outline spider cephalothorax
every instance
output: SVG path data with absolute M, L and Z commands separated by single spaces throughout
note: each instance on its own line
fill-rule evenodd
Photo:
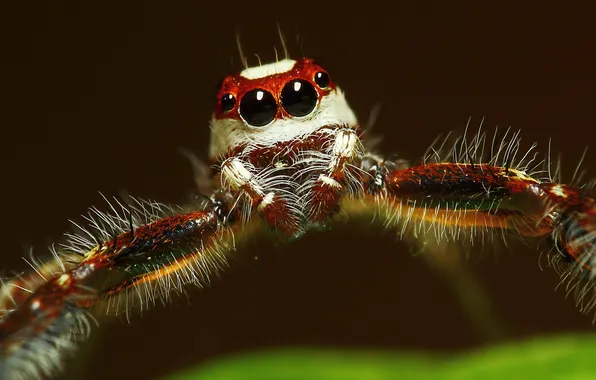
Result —
M 218 100 L 211 124 L 212 132 L 210 152 L 223 191 L 237 192 L 242 200 L 233 206 L 243 208 L 245 220 L 250 214 L 253 207 L 272 228 L 292 236 L 298 235 L 310 225 L 324 222 L 337 207 L 344 186 L 353 187 L 357 180 L 355 171 L 364 152 L 355 115 L 348 105 L 341 90 L 335 84 L 325 70 L 311 59 L 306 58 L 296 61 L 288 59 L 247 69 L 237 75 L 225 77 L 218 95 Z
M 212 131 L 209 153 L 212 160 L 224 154 L 230 154 L 233 149 L 251 144 L 270 145 L 280 142 L 295 140 L 318 130 L 324 125 L 343 125 L 349 128 L 357 128 L 357 119 L 346 101 L 343 93 L 335 84 L 325 70 L 311 59 L 305 58 L 297 61 L 287 59 L 274 63 L 248 68 L 236 75 L 229 76 L 224 79 L 218 94 L 215 109 L 211 123 Z
M 488 137 L 480 130 L 471 139 L 467 135 L 430 149 L 419 163 L 412 165 L 402 159 L 384 159 L 364 148 L 362 130 L 339 88 L 324 69 L 311 59 L 287 60 L 247 69 L 223 80 L 211 122 L 212 134 L 209 152 L 214 190 L 204 196 L 209 200 L 175 208 L 136 199 L 111 201 L 108 214 L 92 207 L 84 217 L 87 227 L 75 224 L 79 231 L 66 235 L 66 242 L 51 249 L 53 256 L 49 261 L 33 261 L 32 271 L 6 280 L 0 290 L 0 378 L 25 379 L 51 373 L 60 366 L 64 352 L 75 349 L 74 337 L 88 334 L 90 307 L 100 304 L 107 313 L 124 313 L 163 301 L 189 283 L 203 285 L 226 264 L 226 256 L 236 248 L 237 237 L 251 235 L 266 227 L 287 237 L 299 237 L 311 228 L 331 224 L 339 214 L 357 219 L 378 220 L 387 228 L 399 227 L 400 236 L 407 234 L 419 241 L 441 243 L 447 240 L 484 239 L 486 235 L 536 237 L 550 243 L 551 255 L 564 271 L 565 278 L 595 278 L 596 256 L 596 202 L 587 189 L 560 184 L 548 165 L 537 163 L 531 149 L 519 155 L 519 134 Z M 592 282 L 574 282 L 572 287 L 583 312 L 595 307 Z

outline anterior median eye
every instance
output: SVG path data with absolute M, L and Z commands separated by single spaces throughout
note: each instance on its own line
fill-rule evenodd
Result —
M 274 119 L 277 112 L 277 104 L 272 94 L 262 89 L 256 89 L 248 92 L 242 97 L 239 108 L 240 116 L 250 125 L 256 127 L 261 127 L 267 125 Z
M 317 103 L 318 97 L 318 93 L 310 82 L 300 79 L 296 79 L 287 83 L 282 90 L 281 95 L 281 102 L 283 107 L 290 115 L 298 117 L 305 116 L 311 113 L 314 109 Z

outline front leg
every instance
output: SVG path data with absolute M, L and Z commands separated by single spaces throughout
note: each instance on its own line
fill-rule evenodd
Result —
M 33 261 L 31 272 L 3 281 L 0 292 L 0 379 L 30 378 L 37 378 L 54 373 L 61 365 L 64 356 L 76 349 L 75 341 L 89 335 L 91 316 L 89 308 L 100 303 L 110 314 L 127 313 L 134 306 L 142 309 L 159 301 L 166 301 L 172 292 L 182 292 L 184 284 L 191 283 L 203 286 L 226 265 L 226 256 L 241 238 L 252 231 L 237 224 L 227 217 L 226 205 L 214 199 L 206 205 L 196 205 L 187 210 L 166 209 L 159 203 L 138 201 L 127 207 L 117 201 L 117 205 L 110 205 L 113 212 L 109 214 L 103 213 L 94 208 L 84 218 L 90 223 L 87 228 L 77 226 L 81 232 L 69 235 L 61 250 L 54 251 L 54 260 L 46 262 Z
M 356 165 L 362 157 L 364 148 L 356 130 L 349 128 L 341 128 L 335 131 L 335 135 L 330 145 L 323 153 L 319 153 L 313 157 L 308 157 L 303 160 L 307 166 L 307 170 L 314 170 L 319 169 L 323 173 L 316 174 L 313 180 L 307 181 L 301 188 L 303 202 L 306 206 L 307 217 L 310 223 L 316 225 L 323 223 L 339 211 L 339 202 L 346 191 L 356 192 L 361 184 L 359 178 L 361 171 Z
M 500 166 L 481 164 L 440 162 L 420 164 L 407 168 L 395 168 L 391 162 L 379 162 L 371 171 L 371 180 L 364 183 L 365 191 L 361 197 L 363 208 L 369 211 L 369 206 L 374 203 L 384 212 L 383 217 L 388 225 L 418 223 L 411 227 L 415 233 L 435 227 L 437 241 L 446 238 L 458 239 L 461 233 L 465 231 L 473 234 L 489 232 L 493 230 L 512 230 L 523 236 L 543 236 L 554 231 L 553 216 L 577 207 L 590 207 L 594 202 L 592 198 L 583 196 L 581 190 L 565 185 L 543 182 L 530 176 L 523 171 Z
M 548 242 L 555 262 L 559 263 L 564 277 L 571 280 L 596 278 L 596 199 L 584 189 L 537 178 L 527 169 L 527 165 L 517 165 L 517 169 L 508 166 L 511 161 L 508 157 L 500 163 L 497 156 L 486 163 L 460 162 L 446 162 L 442 160 L 424 163 L 407 168 L 397 167 L 391 162 L 369 160 L 363 169 L 369 173 L 368 179 L 363 178 L 364 191 L 361 197 L 354 199 L 345 199 L 342 205 L 344 211 L 353 216 L 374 215 L 383 221 L 387 227 L 400 226 L 402 235 L 407 232 L 417 237 L 433 231 L 437 244 L 485 236 L 496 232 L 504 237 L 510 233 L 526 238 L 538 237 Z M 592 288 L 574 283 L 568 287 L 573 291 L 583 312 L 596 308 L 596 294 L 592 294 Z
M 300 209 L 298 205 L 298 198 L 292 190 L 292 184 L 288 179 L 287 175 L 283 174 L 283 168 L 270 167 L 263 170 L 256 170 L 253 165 L 237 157 L 233 157 L 225 160 L 221 165 L 221 186 L 224 191 L 230 191 L 238 197 L 231 210 L 240 209 L 243 220 L 248 221 L 254 211 L 271 227 L 287 236 L 294 237 L 301 233 L 300 222 Z

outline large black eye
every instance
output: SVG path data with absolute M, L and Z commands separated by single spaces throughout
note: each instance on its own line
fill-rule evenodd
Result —
M 330 80 L 329 76 L 327 73 L 323 72 L 317 72 L 315 75 L 314 80 L 317 85 L 321 88 L 326 88 L 329 86 Z
M 223 95 L 220 101 L 221 103 L 222 109 L 224 112 L 229 111 L 233 109 L 235 104 L 236 104 L 236 100 L 234 96 L 231 94 L 226 94 L 224 95 Z
M 305 116 L 311 113 L 317 104 L 318 95 L 316 90 L 308 81 L 297 79 L 291 81 L 284 86 L 281 93 L 281 102 L 283 107 L 290 115 L 298 117 Z
M 275 100 L 271 93 L 261 89 L 255 89 L 246 93 L 242 98 L 239 111 L 242 118 L 251 126 L 260 127 L 269 124 L 274 118 L 277 112 L 277 105 Z

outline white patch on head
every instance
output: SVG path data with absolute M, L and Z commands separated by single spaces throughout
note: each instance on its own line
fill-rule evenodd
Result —
M 247 68 L 240 73 L 240 76 L 250 80 L 263 78 L 268 76 L 273 75 L 284 73 L 290 71 L 294 66 L 297 61 L 289 59 L 285 59 L 280 61 L 264 65 Z
M 289 141 L 315 132 L 323 127 L 333 125 L 350 128 L 357 128 L 357 120 L 355 114 L 349 106 L 342 91 L 338 87 L 322 98 L 319 104 L 311 114 L 303 117 L 289 117 L 282 119 L 277 119 L 265 127 L 253 127 L 246 125 L 243 121 L 229 118 L 217 120 L 213 117 L 211 123 L 211 139 L 209 156 L 213 158 L 226 153 L 230 149 L 245 143 L 257 145 L 272 145 L 278 142 Z

